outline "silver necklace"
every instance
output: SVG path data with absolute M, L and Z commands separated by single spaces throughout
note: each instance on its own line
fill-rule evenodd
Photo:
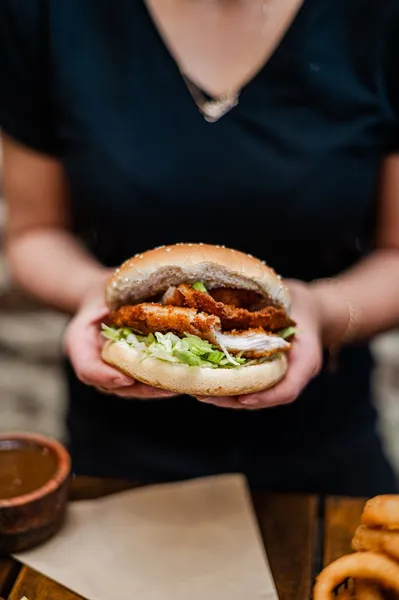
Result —
M 180 70 L 181 75 L 199 111 L 207 122 L 214 123 L 218 121 L 233 109 L 239 105 L 241 90 L 224 94 L 213 99 L 208 99 L 198 87 Z M 270 6 L 271 0 L 261 0 L 259 8 L 264 17 L 270 10 Z
M 209 101 L 196 85 L 191 82 L 183 73 L 182 76 L 189 91 L 198 109 L 206 121 L 210 123 L 215 123 L 228 113 L 239 104 L 240 92 L 225 94 Z

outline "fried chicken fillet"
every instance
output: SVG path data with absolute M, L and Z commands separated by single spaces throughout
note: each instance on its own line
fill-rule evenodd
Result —
M 234 330 L 227 333 L 222 332 L 222 320 L 218 315 L 208 314 L 195 308 L 166 305 L 155 303 L 143 303 L 133 306 L 124 306 L 110 314 L 110 322 L 117 328 L 128 327 L 144 335 L 157 332 L 163 333 L 172 332 L 179 336 L 194 335 L 206 340 L 218 347 L 225 349 L 232 353 L 239 353 L 245 357 L 252 358 L 269 357 L 276 353 L 289 351 L 291 345 L 287 341 L 271 333 L 267 333 L 261 328 L 249 328 L 242 330 Z
M 196 310 L 220 317 L 223 330 L 244 330 L 252 328 L 262 328 L 268 331 L 275 331 L 294 326 L 293 320 L 288 317 L 283 309 L 270 306 L 252 312 L 246 308 L 238 307 L 221 302 L 214 299 L 212 294 L 197 290 L 188 285 L 181 285 L 174 289 L 169 289 L 165 295 L 163 300 L 166 305 L 183 306 L 196 309 Z M 235 294 L 235 290 L 225 290 L 225 298 L 237 303 Z

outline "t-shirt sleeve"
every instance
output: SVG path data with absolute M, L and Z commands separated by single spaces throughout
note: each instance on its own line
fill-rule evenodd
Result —
M 21 143 L 35 150 L 48 154 L 58 154 L 58 149 L 54 124 L 54 108 L 51 96 L 51 54 L 49 44 L 47 0 L 0 0 L 0 129 Z
M 384 80 L 387 85 L 387 91 L 388 103 L 392 110 L 393 120 L 391 130 L 390 141 L 388 151 L 397 153 L 399 150 L 399 0 L 392 0 L 388 5 L 391 9 L 387 19 L 384 34 L 384 68 L 385 66 Z

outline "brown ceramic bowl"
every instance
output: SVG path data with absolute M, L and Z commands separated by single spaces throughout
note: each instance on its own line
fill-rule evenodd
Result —
M 39 484 L 37 489 L 12 497 L 0 498 L 0 555 L 5 555 L 30 549 L 46 541 L 58 531 L 62 524 L 66 512 L 71 476 L 71 461 L 69 455 L 63 446 L 57 442 L 38 435 L 22 434 L 0 435 L 0 483 L 1 481 L 1 455 L 3 454 L 3 475 L 5 471 L 5 460 L 7 452 L 3 453 L 4 450 L 13 451 L 24 450 L 30 450 L 34 456 L 43 454 L 52 459 L 52 467 L 49 476 L 43 483 L 38 477 Z M 8 469 L 18 477 L 18 470 L 17 465 L 9 464 L 18 453 L 12 452 L 7 454 Z M 29 473 L 38 475 L 43 464 L 38 464 L 36 470 L 33 461 L 33 468 L 29 468 Z M 42 468 L 42 479 L 44 472 Z

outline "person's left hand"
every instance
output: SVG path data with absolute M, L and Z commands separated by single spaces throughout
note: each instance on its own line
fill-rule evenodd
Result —
M 322 328 L 321 313 L 317 300 L 308 285 L 298 281 L 286 282 L 291 294 L 292 304 L 292 317 L 297 323 L 298 331 L 289 354 L 289 363 L 287 372 L 283 380 L 275 386 L 267 390 L 250 395 L 231 397 L 197 397 L 200 401 L 222 407 L 241 409 L 260 409 L 293 403 L 307 385 L 320 371 L 322 364 L 322 353 L 321 332 Z

